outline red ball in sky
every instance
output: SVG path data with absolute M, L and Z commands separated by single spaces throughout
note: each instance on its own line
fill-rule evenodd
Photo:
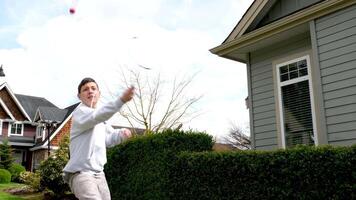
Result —
M 70 8 L 69 10 L 70 14 L 75 14 L 75 8 Z

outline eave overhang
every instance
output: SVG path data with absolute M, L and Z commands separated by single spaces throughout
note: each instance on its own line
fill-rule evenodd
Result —
M 210 52 L 219 56 L 222 57 L 244 63 L 248 62 L 247 61 L 247 54 L 250 52 L 267 45 L 269 43 L 268 39 L 279 34 L 283 34 L 283 32 L 287 32 L 298 26 L 302 26 L 309 23 L 310 21 L 326 15 L 349 6 L 356 4 L 356 0 L 327 0 L 309 7 L 305 9 L 298 12 L 292 14 L 272 23 L 255 30 L 249 33 L 242 35 L 237 36 L 236 38 L 229 42 L 224 43 L 214 48 L 210 49 Z

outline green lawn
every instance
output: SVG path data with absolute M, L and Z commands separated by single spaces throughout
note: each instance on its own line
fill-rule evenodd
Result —
M 22 200 L 25 199 L 17 196 L 14 196 L 4 192 L 0 192 L 0 199 L 5 200 Z
M 6 189 L 13 188 L 23 187 L 26 185 L 22 184 L 14 183 L 10 183 L 6 184 L 2 183 L 1 185 L 0 183 L 0 199 L 3 200 L 39 200 L 43 199 L 43 194 L 41 193 L 30 194 L 20 195 L 12 195 L 3 191 Z

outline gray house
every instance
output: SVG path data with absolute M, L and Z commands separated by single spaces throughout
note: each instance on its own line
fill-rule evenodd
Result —
M 287 148 L 300 144 L 322 145 L 324 144 L 349 146 L 356 143 L 356 0 L 255 0 L 239 22 L 222 44 L 209 51 L 219 56 L 247 64 L 247 68 L 250 122 L 252 145 L 254 149 L 267 149 Z

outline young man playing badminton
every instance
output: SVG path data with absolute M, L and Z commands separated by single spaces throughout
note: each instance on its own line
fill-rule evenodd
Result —
M 127 129 L 114 129 L 109 125 L 105 124 L 106 121 L 119 111 L 123 104 L 131 100 L 134 94 L 134 88 L 132 87 L 125 90 L 121 97 L 112 102 L 103 105 L 97 108 L 97 103 L 100 97 L 99 87 L 93 78 L 84 78 L 80 83 L 78 87 L 78 97 L 82 102 L 73 113 L 72 121 L 72 125 L 70 133 L 70 159 L 64 169 L 64 179 L 69 185 L 72 191 L 78 199 L 111 200 L 110 193 L 103 169 L 106 159 L 106 148 L 118 144 L 131 136 L 131 132 Z

